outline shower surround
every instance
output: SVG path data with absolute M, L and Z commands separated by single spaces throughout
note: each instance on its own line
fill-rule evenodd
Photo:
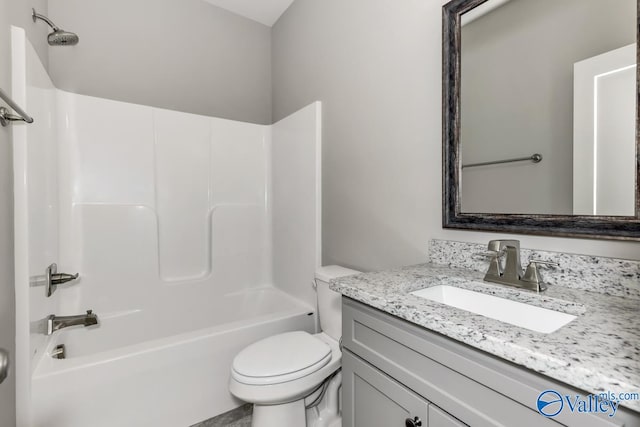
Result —
M 191 425 L 242 404 L 227 392 L 229 366 L 235 353 L 250 343 L 271 334 L 298 329 L 315 331 L 315 299 L 312 283 L 315 269 L 320 263 L 320 103 L 315 103 L 270 127 L 184 113 L 63 92 L 54 87 L 21 29 L 12 29 L 14 96 L 36 119 L 33 125 L 14 128 L 15 184 L 18 426 L 162 426 Z M 39 321 L 49 315 L 83 314 L 89 308 L 99 316 L 99 327 L 65 329 L 47 337 L 38 331 Z M 55 261 L 61 271 L 81 273 L 79 280 L 60 286 L 50 299 L 37 283 L 46 266 Z M 48 355 L 57 344 L 66 344 L 67 358 L 61 361 Z

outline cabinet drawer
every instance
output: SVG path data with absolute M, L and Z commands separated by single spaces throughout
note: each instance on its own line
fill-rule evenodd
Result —
M 536 427 L 564 425 L 585 427 L 624 426 L 624 419 L 609 419 L 591 414 L 574 415 L 570 413 L 563 413 L 554 418 L 545 418 L 537 412 L 535 405 L 540 392 L 547 389 L 554 389 L 568 394 L 575 391 L 529 371 L 392 316 L 343 297 L 343 346 L 413 391 L 465 423 L 474 426 L 527 426 Z

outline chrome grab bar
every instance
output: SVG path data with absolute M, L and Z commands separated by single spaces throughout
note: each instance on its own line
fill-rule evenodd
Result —
M 18 115 L 12 114 L 8 109 L 4 107 L 0 107 L 0 123 L 3 127 L 14 121 L 23 121 L 27 123 L 33 123 L 34 119 L 29 115 L 21 108 L 0 88 L 0 98 L 8 104 L 10 108 L 14 110 Z
M 507 163 L 525 161 L 530 161 L 534 163 L 538 163 L 542 161 L 543 158 L 541 154 L 536 153 L 530 156 L 510 159 L 492 161 L 477 163 L 462 165 L 462 168 L 465 168 L 483 166 Z

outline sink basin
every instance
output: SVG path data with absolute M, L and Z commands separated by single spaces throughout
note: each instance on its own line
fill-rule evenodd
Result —
M 410 293 L 416 296 L 434 301 L 507 323 L 541 333 L 551 333 L 574 320 L 576 316 L 527 304 L 451 286 L 439 285 Z

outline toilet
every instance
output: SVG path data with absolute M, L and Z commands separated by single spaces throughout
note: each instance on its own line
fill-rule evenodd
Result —
M 317 295 L 319 319 L 322 332 L 314 335 L 301 331 L 288 332 L 268 337 L 250 345 L 238 353 L 233 362 L 231 370 L 230 392 L 240 399 L 253 404 L 252 427 L 340 427 L 341 357 L 340 339 L 342 326 L 341 295 L 329 289 L 329 280 L 360 273 L 357 271 L 334 265 L 319 268 L 316 272 Z

